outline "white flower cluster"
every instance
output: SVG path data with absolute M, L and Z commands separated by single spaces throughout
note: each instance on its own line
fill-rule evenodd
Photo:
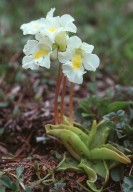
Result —
M 59 62 L 62 63 L 62 70 L 64 74 L 68 79 L 69 81 L 74 83 L 81 84 L 83 81 L 83 74 L 86 73 L 86 70 L 95 71 L 99 64 L 99 60 L 98 56 L 92 53 L 94 46 L 81 41 L 80 37 L 75 36 L 69 37 L 68 32 L 76 33 L 77 29 L 74 23 L 73 24 L 74 19 L 71 15 L 66 14 L 62 16 L 58 16 L 54 17 L 53 14 L 56 8 L 53 8 L 47 13 L 46 18 L 43 18 L 21 25 L 20 29 L 22 29 L 24 35 L 30 34 L 31 35 L 35 35 L 35 40 L 28 40 L 27 44 L 25 45 L 23 50 L 26 56 L 23 58 L 22 65 L 23 68 L 27 69 L 29 68 L 33 70 L 38 70 L 39 66 L 43 67 L 50 68 L 50 58 L 58 58 Z

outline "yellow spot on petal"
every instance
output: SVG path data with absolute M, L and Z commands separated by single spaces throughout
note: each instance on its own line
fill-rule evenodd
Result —
M 77 70 L 80 69 L 82 63 L 82 59 L 80 54 L 76 54 L 73 59 L 72 62 L 72 68 L 77 69 Z
M 34 55 L 34 59 L 37 59 L 48 54 L 48 51 L 46 50 L 41 50 L 37 51 Z
M 50 33 L 51 32 L 55 32 L 56 30 L 56 28 L 49 28 Z

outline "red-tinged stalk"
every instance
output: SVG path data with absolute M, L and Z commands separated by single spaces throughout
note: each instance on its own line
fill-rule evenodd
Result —
M 63 76 L 63 80 L 62 91 L 61 99 L 60 112 L 60 123 L 63 123 L 63 119 L 64 109 L 64 99 L 66 87 L 66 78 L 67 77 Z
M 54 108 L 54 120 L 55 124 L 58 124 L 63 123 L 64 107 L 64 99 L 65 95 L 66 85 L 67 78 L 63 75 L 62 71 L 61 64 L 59 64 L 59 68 L 58 73 L 56 85 L 55 95 Z M 70 122 L 73 123 L 73 92 L 74 84 L 72 83 L 70 83 L 70 89 L 69 104 L 69 114 Z M 61 100 L 60 108 L 60 112 L 59 114 L 58 105 L 58 98 L 60 90 L 61 82 L 62 84 Z
M 72 124 L 73 118 L 73 93 L 74 85 L 71 81 L 70 86 L 70 91 L 69 104 L 69 113 L 70 121 Z
M 58 74 L 57 79 L 55 93 L 54 109 L 54 120 L 55 124 L 58 124 L 59 123 L 59 119 L 58 104 L 58 97 L 61 83 L 63 75 L 62 74 L 61 68 L 61 64 L 59 64 Z

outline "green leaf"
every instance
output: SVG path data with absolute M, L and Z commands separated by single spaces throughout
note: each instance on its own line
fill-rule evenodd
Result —
M 108 105 L 108 112 L 118 111 L 119 110 L 127 107 L 132 104 L 133 104 L 133 102 L 131 101 L 117 101 L 115 102 L 114 102 Z
M 101 189 L 97 189 L 94 183 L 92 183 L 88 181 L 86 182 L 89 188 L 94 192 L 102 192 L 102 190 Z
M 16 172 L 16 173 L 18 180 L 22 174 L 24 170 L 24 167 L 17 167 Z
M 90 131 L 88 135 L 88 139 L 87 146 L 89 148 L 91 144 L 95 137 L 97 130 L 97 122 L 94 120 Z
M 11 186 L 12 191 L 16 192 L 20 192 L 19 183 L 15 182 L 13 182 L 12 181 Z
M 112 180 L 115 180 L 113 181 L 118 182 L 123 179 L 124 173 L 123 167 L 122 166 L 118 166 L 114 168 L 111 170 L 111 176 Z
M 82 141 L 78 135 L 71 131 L 66 129 L 60 130 L 62 129 L 54 129 L 52 130 L 46 130 L 48 134 L 52 135 L 60 139 L 64 142 L 68 143 L 78 155 L 89 157 L 89 149 L 87 147 Z
M 63 123 L 64 125 L 73 126 L 72 121 L 71 123 L 70 119 L 65 116 L 63 116 Z
M 6 102 L 0 102 L 0 106 L 1 108 L 8 107 L 8 103 Z
M 105 179 L 104 183 L 106 183 L 108 181 L 109 177 L 109 169 L 107 165 L 106 161 L 96 161 L 96 163 L 94 163 L 92 167 L 93 167 L 93 168 L 96 172 L 96 173 Z
M 62 155 L 59 154 L 58 151 L 55 151 L 55 156 L 57 160 L 61 160 L 62 159 Z
M 122 191 L 125 192 L 133 192 L 133 176 L 128 176 L 130 177 L 124 177 L 124 181 L 122 185 Z
M 111 129 L 111 125 L 109 121 L 106 121 L 104 120 L 100 122 L 97 126 L 97 130 L 93 140 L 93 142 L 91 142 L 90 147 L 91 149 L 99 146 L 100 145 L 105 144 Z
M 108 144 L 107 147 L 99 147 L 94 149 L 90 151 L 90 159 L 94 159 L 97 160 L 95 159 L 99 160 L 97 159 L 102 160 L 102 159 L 105 160 L 115 160 L 125 164 L 131 163 L 131 160 L 125 155 L 114 147 L 113 146 L 109 148 L 108 149 Z M 106 146 L 105 144 L 104 146 Z
M 66 183 L 61 182 L 63 181 L 58 181 L 58 182 L 54 184 L 53 192 L 59 191 L 65 187 Z M 52 192 L 52 190 L 49 191 Z
M 81 113 L 81 114 L 83 118 L 90 117 L 95 117 L 95 115 L 93 114 Z
M 133 136 L 133 127 L 132 127 L 129 125 L 125 125 L 124 130 L 127 136 L 128 135 L 129 137 Z
M 3 98 L 1 99 L 5 98 L 5 94 L 3 90 L 1 88 L 0 90 L 0 98 Z
M 104 178 L 105 182 L 104 180 L 104 184 L 106 184 L 108 180 L 109 176 L 109 169 L 105 161 L 98 160 L 96 161 L 89 161 L 86 159 L 81 160 L 85 163 L 83 164 L 85 164 L 93 169 L 97 174 L 103 178 Z
M 4 128 L 0 128 L 0 136 L 4 133 L 5 129 Z
M 0 179 L 1 177 L 2 176 L 6 173 L 4 171 L 0 171 Z
M 10 189 L 11 187 L 11 181 L 9 177 L 7 176 L 2 176 L 1 180 L 0 178 L 0 183 L 4 186 Z
M 91 182 L 95 182 L 97 179 L 97 175 L 95 171 L 90 167 L 87 165 L 83 163 L 85 162 L 81 160 L 80 164 L 77 166 L 80 168 L 84 170 L 84 171 L 87 175 L 89 180 L 87 181 Z
M 78 163 L 79 165 L 78 161 L 77 161 L 73 158 L 72 157 L 68 157 L 65 155 L 64 154 L 62 161 L 58 164 L 57 169 L 58 171 L 73 170 L 80 172 L 81 171 L 78 167 Z
M 5 192 L 5 188 L 6 189 L 4 186 L 0 186 L 0 192 Z
M 25 190 L 27 191 L 25 192 L 31 192 L 33 191 L 29 188 L 27 186 Z
M 15 106 L 15 107 L 12 113 L 14 117 L 16 117 L 20 115 L 21 113 L 18 107 Z
M 71 125 L 72 126 L 62 124 L 56 125 L 47 124 L 45 127 L 46 131 L 47 132 L 51 130 L 62 129 L 62 133 L 64 130 L 68 130 L 71 131 L 77 135 L 81 139 L 84 144 L 87 144 L 88 140 L 88 135 L 79 128 L 75 127 Z

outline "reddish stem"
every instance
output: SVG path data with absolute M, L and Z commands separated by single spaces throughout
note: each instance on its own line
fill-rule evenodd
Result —
M 71 123 L 72 123 L 73 119 L 73 91 L 74 85 L 71 81 L 70 86 L 70 91 L 69 104 L 69 115 Z
M 64 112 L 63 114 L 64 110 L 64 100 L 66 85 L 66 78 L 67 77 L 63 76 L 63 81 L 62 94 L 61 99 L 60 112 L 60 123 L 63 123 L 63 116 Z
M 60 86 L 62 79 L 61 64 L 59 64 L 58 74 L 57 79 L 55 93 L 54 109 L 54 120 L 55 124 L 58 124 L 59 123 L 59 119 L 58 104 L 58 98 Z

